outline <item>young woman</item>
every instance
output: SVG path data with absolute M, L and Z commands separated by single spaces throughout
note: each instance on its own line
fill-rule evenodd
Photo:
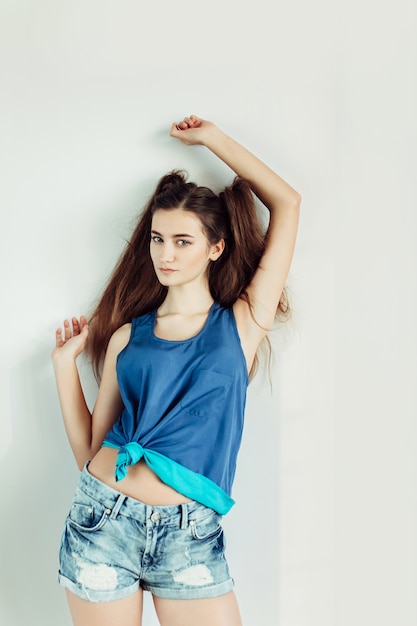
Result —
M 82 471 L 61 542 L 59 580 L 66 589 L 74 626 L 141 626 L 143 589 L 151 591 L 161 626 L 239 626 L 241 621 L 224 552 L 223 532 L 219 520 L 232 506 L 231 490 L 242 431 L 247 383 L 256 363 L 256 353 L 278 314 L 286 310 L 285 285 L 295 244 L 301 196 L 260 160 L 210 122 L 193 115 L 172 126 L 170 135 L 188 145 L 203 144 L 237 174 L 233 183 L 218 195 L 188 181 L 183 172 L 171 172 L 160 180 L 88 324 L 85 317 L 64 321 L 64 332 L 57 330 L 53 361 L 61 407 L 68 438 L 79 467 Z M 101 386 L 92 415 L 86 405 L 76 365 L 77 356 L 86 348 Z M 271 212 L 266 236 L 258 222 L 253 192 Z

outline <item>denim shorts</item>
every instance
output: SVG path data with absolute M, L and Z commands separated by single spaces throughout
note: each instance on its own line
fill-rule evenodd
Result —
M 81 474 L 63 532 L 60 550 L 60 568 L 58 578 L 61 585 L 80 597 L 93 602 L 109 601 L 123 598 L 137 591 L 140 587 L 162 598 L 177 599 L 191 599 L 215 597 L 229 592 L 234 586 L 224 554 L 225 546 L 220 514 L 194 501 L 172 506 L 151 506 L 124 495 L 108 486 L 91 475 L 85 467 Z

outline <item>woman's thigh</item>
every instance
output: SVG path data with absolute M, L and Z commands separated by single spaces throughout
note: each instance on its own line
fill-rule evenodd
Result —
M 216 597 L 212 598 L 188 600 L 181 600 L 165 599 L 153 596 L 154 604 L 161 626 L 242 626 L 239 610 L 234 592 L 229 593 Z
M 74 626 L 142 626 L 143 591 L 141 590 L 125 598 L 108 602 L 91 602 L 78 597 L 70 591 L 66 590 L 68 602 Z

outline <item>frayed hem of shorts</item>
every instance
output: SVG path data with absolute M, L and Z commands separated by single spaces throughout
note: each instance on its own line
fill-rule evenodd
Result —
M 172 589 L 143 584 L 141 585 L 144 590 L 150 592 L 155 596 L 164 599 L 184 600 L 193 599 L 204 599 L 217 597 L 226 594 L 233 590 L 235 584 L 233 579 L 230 579 L 220 584 L 203 587 L 186 587 L 179 589 Z
M 75 595 L 82 599 L 95 603 L 107 602 L 122 599 L 137 592 L 140 588 L 139 581 L 127 588 L 105 591 L 88 589 L 72 581 L 59 572 L 58 575 L 58 581 L 61 586 L 67 589 Z

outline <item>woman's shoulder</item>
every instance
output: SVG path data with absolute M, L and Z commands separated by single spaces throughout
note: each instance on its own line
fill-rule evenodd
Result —
M 129 341 L 132 327 L 132 323 L 126 323 L 117 329 L 113 334 L 110 339 L 108 347 L 114 351 L 119 352 L 126 346 Z
M 124 324 L 115 331 L 112 336 L 110 341 L 114 341 L 114 343 L 118 346 L 122 344 L 126 345 L 130 339 L 140 327 L 146 326 L 150 326 L 152 323 L 152 321 L 156 314 L 156 309 L 147 313 L 141 314 L 138 316 L 133 318 L 132 321 Z

